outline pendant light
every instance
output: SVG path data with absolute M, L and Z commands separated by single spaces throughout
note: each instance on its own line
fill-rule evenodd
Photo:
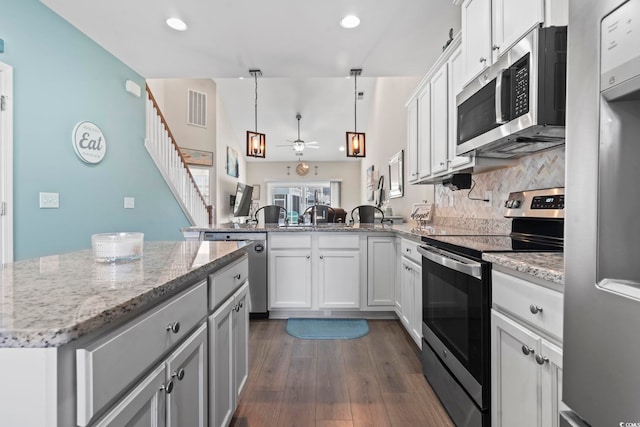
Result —
M 362 158 L 366 156 L 365 133 L 357 132 L 357 100 L 358 96 L 357 85 L 357 76 L 361 75 L 363 69 L 350 69 L 350 75 L 354 77 L 354 132 L 346 132 L 346 153 L 347 157 L 353 157 Z
M 257 131 L 257 111 L 258 89 L 258 85 L 257 80 L 258 76 L 262 76 L 261 70 L 257 69 L 250 69 L 249 72 L 254 78 L 255 82 L 255 103 L 254 107 L 255 113 L 255 131 L 247 131 L 246 138 L 246 155 L 250 157 L 262 158 L 266 158 L 266 135 Z

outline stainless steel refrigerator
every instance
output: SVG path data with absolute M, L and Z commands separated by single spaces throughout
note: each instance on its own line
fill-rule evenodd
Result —
M 569 4 L 566 154 L 567 162 L 565 232 L 565 305 L 564 318 L 563 401 L 573 411 L 561 413 L 561 426 L 640 426 L 640 0 L 571 0 Z

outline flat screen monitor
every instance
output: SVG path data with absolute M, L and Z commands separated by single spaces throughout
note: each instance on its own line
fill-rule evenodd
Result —
M 249 185 L 238 183 L 236 188 L 235 201 L 233 211 L 233 216 L 238 217 L 249 216 L 251 207 L 253 187 Z

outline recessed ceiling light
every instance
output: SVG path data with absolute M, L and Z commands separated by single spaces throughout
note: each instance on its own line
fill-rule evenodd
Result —
M 360 23 L 360 19 L 357 16 L 353 15 L 346 15 L 340 22 L 340 24 L 343 28 L 350 29 L 357 27 Z
M 187 26 L 185 22 L 178 18 L 172 17 L 173 18 L 169 18 L 166 20 L 166 24 L 171 28 L 177 31 L 185 31 L 187 30 Z
M 339 149 L 339 151 L 345 151 L 345 147 L 344 146 L 340 146 Z

